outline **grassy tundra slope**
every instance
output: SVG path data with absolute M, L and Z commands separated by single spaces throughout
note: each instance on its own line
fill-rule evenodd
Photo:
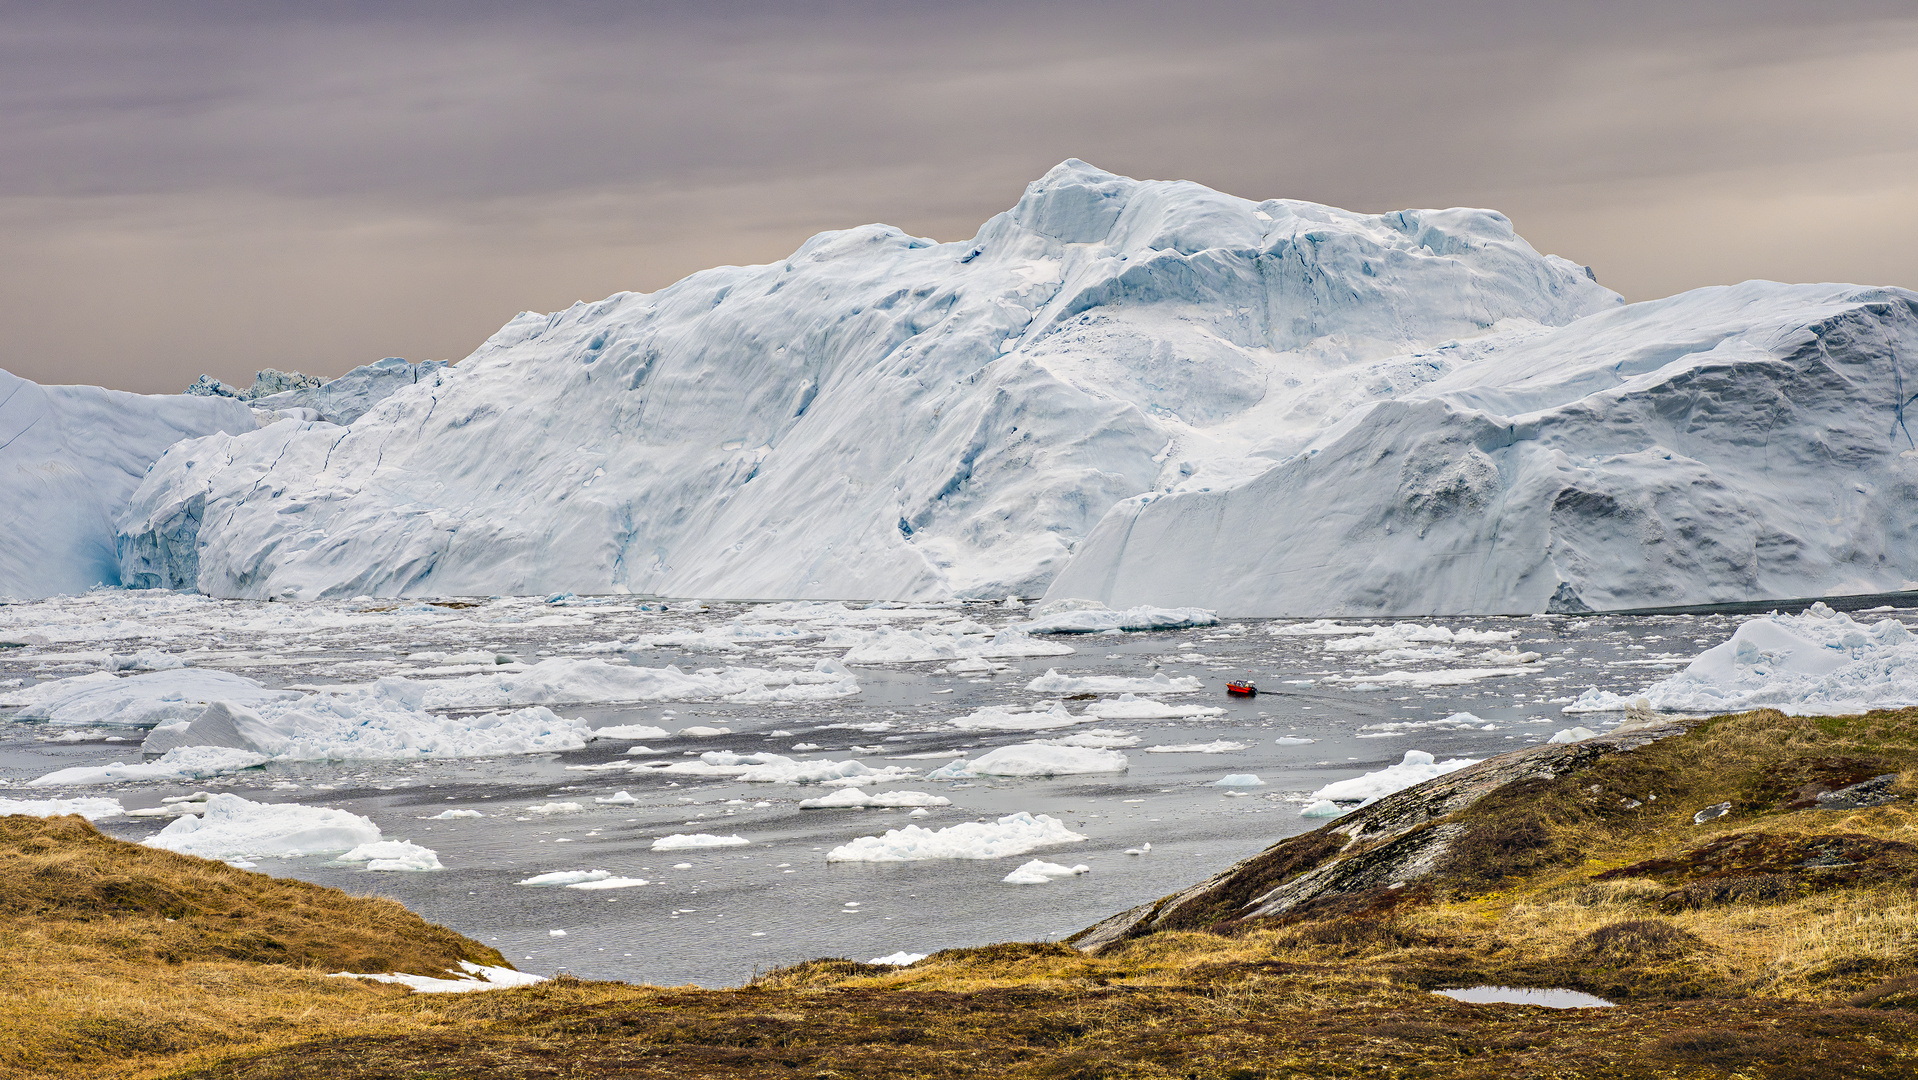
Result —
M 128 1032 L 162 1032 L 193 1044 L 149 1045 L 127 1034 L 119 1068 L 76 1057 L 66 1074 L 242 1078 L 503 1077 L 1420 1077 L 1909 1077 L 1918 1074 L 1918 776 L 1918 711 L 1800 720 L 1765 711 L 1699 722 L 1642 724 L 1583 744 L 1532 747 L 1397 795 L 1276 846 L 1207 882 L 1098 924 L 1067 944 L 1014 944 L 944 952 L 903 970 L 826 959 L 775 972 L 737 990 L 669 989 L 559 980 L 526 989 L 440 998 L 316 978 L 294 958 L 268 964 L 203 950 L 172 965 L 133 965 L 99 941 L 100 923 L 9 910 L 6 997 L 27 994 L 28 1044 L 50 1047 L 90 1029 L 19 985 L 35 964 L 70 984 L 89 979 L 127 1005 L 88 1016 L 142 1017 Z M 1462 1004 L 1427 991 L 1478 983 L 1570 987 L 1605 995 L 1619 1007 L 1568 1011 Z M 1728 812 L 1695 823 L 1699 811 L 1722 804 Z M 10 896 L 20 856 L 6 855 Z

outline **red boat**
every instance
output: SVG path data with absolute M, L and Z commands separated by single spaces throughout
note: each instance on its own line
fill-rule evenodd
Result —
M 1249 697 L 1256 696 L 1258 692 L 1256 686 L 1249 681 L 1236 681 L 1228 683 L 1226 688 L 1229 695 Z

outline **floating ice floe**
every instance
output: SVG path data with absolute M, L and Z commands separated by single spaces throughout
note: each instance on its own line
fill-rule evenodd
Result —
M 606 878 L 571 884 L 565 887 L 583 891 L 601 891 L 645 886 L 651 883 L 647 879 L 614 876 Z
M 293 804 L 271 804 L 254 802 L 228 792 L 211 795 L 201 816 L 177 818 L 156 834 L 141 841 L 144 845 L 199 857 L 226 860 L 259 857 L 286 857 L 343 853 L 383 840 L 380 830 L 370 819 L 342 810 Z
M 1098 729 L 1094 729 L 1071 735 L 1037 741 L 1045 745 L 1107 749 L 1122 749 L 1136 746 L 1142 741 L 1138 736 L 1122 731 Z
M 1434 730 L 1479 730 L 1486 731 L 1497 730 L 1497 726 L 1489 723 L 1472 713 L 1460 711 L 1439 719 L 1423 721 L 1395 721 L 1360 726 L 1356 738 L 1383 738 Z
M 1022 743 L 997 748 L 975 759 L 955 761 L 927 774 L 927 779 L 959 779 L 983 776 L 1028 777 L 1125 772 L 1129 767 L 1127 756 L 1115 750 L 1041 743 Z
M 599 891 L 643 886 L 649 884 L 648 880 L 616 875 L 609 871 L 593 869 L 589 870 L 555 871 L 520 880 L 517 884 L 538 887 L 564 887 L 584 891 Z
M 797 804 L 800 809 L 856 808 L 903 808 L 945 806 L 952 805 L 949 798 L 916 791 L 891 791 L 868 795 L 858 788 L 844 788 L 823 797 L 803 800 Z
M 1071 867 L 1036 859 L 1024 864 L 1008 874 L 1001 880 L 1005 883 L 1018 884 L 1044 884 L 1056 879 L 1088 873 L 1090 869 L 1089 865 L 1081 864 Z
M 1528 670 L 1520 666 L 1497 666 L 1442 669 L 1417 671 L 1393 670 L 1372 674 L 1326 676 L 1323 681 L 1330 684 L 1345 684 L 1357 689 L 1412 688 L 1433 687 L 1461 685 L 1487 678 L 1506 677 L 1523 674 Z
M 1099 694 L 1157 694 L 1198 692 L 1204 689 L 1203 683 L 1196 677 L 1171 678 L 1160 672 L 1148 678 L 1120 676 L 1076 676 L 1060 674 L 1054 669 L 1048 669 L 1047 673 L 1028 682 L 1026 690 L 1037 693 L 1065 695 L 1086 693 Z
M 1354 632 L 1322 641 L 1320 648 L 1333 652 L 1382 653 L 1404 650 L 1416 650 L 1421 646 L 1432 646 L 1507 643 L 1518 637 L 1519 631 L 1480 630 L 1469 628 L 1452 629 L 1441 625 L 1425 625 L 1409 622 L 1400 622 L 1385 626 L 1354 628 Z
M 1066 655 L 1074 652 L 1071 646 L 1037 639 L 1024 628 L 1012 628 L 992 633 L 984 627 L 975 628 L 986 633 L 967 633 L 976 627 L 961 625 L 944 631 L 936 627 L 910 629 L 881 626 L 868 631 L 857 631 L 829 638 L 827 644 L 839 643 L 848 636 L 858 641 L 842 658 L 846 664 L 865 665 L 966 661 Z
M 68 799 L 24 800 L 0 798 L 0 816 L 19 815 L 46 817 L 77 814 L 91 821 L 120 816 L 125 813 L 122 804 L 116 799 L 97 797 L 81 797 Z
M 966 715 L 948 721 L 950 726 L 962 730 L 1017 731 L 1034 731 L 1073 726 L 1097 718 L 1090 716 L 1074 716 L 1058 701 L 1043 702 L 1028 709 L 1022 709 L 1016 706 L 986 706 Z
M 56 771 L 29 781 L 29 786 L 88 786 L 132 782 L 162 782 L 203 779 L 235 772 L 265 764 L 269 758 L 256 752 L 230 747 L 192 746 L 173 748 L 156 760 L 131 764 L 116 762 L 103 766 L 78 766 Z
M 1041 607 L 1036 617 L 1021 627 L 1028 634 L 1077 634 L 1125 631 L 1163 630 L 1216 625 L 1219 621 L 1215 613 L 1201 608 L 1166 608 L 1143 606 L 1113 610 L 1095 602 L 1066 600 L 1052 602 Z
M 448 971 L 454 978 L 442 978 L 404 974 L 372 974 L 345 972 L 333 973 L 330 977 L 349 978 L 404 985 L 420 993 L 456 993 L 527 986 L 546 981 L 543 976 L 520 972 L 506 967 L 489 967 L 461 960 L 458 972 Z
M 383 840 L 359 845 L 338 856 L 336 861 L 348 863 L 364 863 L 367 871 L 438 871 L 444 869 L 439 860 L 436 851 L 405 841 Z
M 68 725 L 94 725 L 145 727 L 170 721 L 189 721 L 200 716 L 213 701 L 226 701 L 245 706 L 263 706 L 272 702 L 301 696 L 295 692 L 266 689 L 253 680 L 224 671 L 192 668 L 181 668 L 125 677 L 97 673 L 39 684 L 9 693 L 0 703 L 24 705 L 13 719 Z
M 1260 786 L 1264 786 L 1265 782 L 1255 774 L 1229 774 L 1214 782 L 1213 786 L 1233 788 L 1246 788 Z
M 1439 763 L 1431 753 L 1414 750 L 1404 751 L 1401 762 L 1388 768 L 1326 785 L 1308 796 L 1316 802 L 1306 810 L 1311 811 L 1321 801 L 1342 804 L 1368 805 L 1390 794 L 1477 763 L 1477 759 L 1449 759 Z
M 637 763 L 626 767 L 634 770 L 678 775 L 725 776 L 751 783 L 818 784 L 829 786 L 846 786 L 895 782 L 917 774 L 915 769 L 891 765 L 874 770 L 857 760 L 800 760 L 768 752 L 741 754 L 728 751 L 713 751 L 700 754 L 697 760 L 672 762 L 667 764 Z
M 1353 806 L 1343 806 L 1329 800 L 1320 799 L 1312 802 L 1300 811 L 1302 817 L 1311 818 L 1327 818 L 1340 816 L 1357 807 Z
M 594 798 L 595 804 L 614 805 L 632 805 L 641 801 L 623 789 L 611 796 Z
M 1776 614 L 1742 623 L 1729 640 L 1702 653 L 1684 669 L 1635 694 L 1623 695 L 1590 689 L 1562 710 L 1567 713 L 1628 711 L 1643 697 L 1652 709 L 1696 713 L 1720 713 L 1767 707 L 1802 715 L 1831 715 L 1918 705 L 1918 640 L 1902 623 L 1888 618 L 1868 626 L 1819 602 L 1800 615 Z
M 882 836 L 863 836 L 829 851 L 827 862 L 895 862 L 940 859 L 990 859 L 1024 854 L 1041 847 L 1084 841 L 1086 837 L 1068 830 L 1061 821 L 1049 816 L 1020 812 L 989 822 L 967 822 L 932 831 L 913 824 L 887 832 Z
M 697 834 L 675 834 L 655 839 L 650 850 L 659 851 L 712 848 L 749 845 L 750 841 L 737 835 L 719 836 L 711 834 L 701 833 Z
M 1248 748 L 1248 744 L 1230 740 L 1216 740 L 1208 743 L 1200 743 L 1161 745 L 1145 748 L 1144 752 L 1164 754 L 1171 753 L 1194 753 L 1213 754 L 1240 751 Z
M 1274 740 L 1275 744 L 1283 746 L 1289 746 L 1308 745 L 1313 744 L 1316 740 L 1307 737 L 1289 736 L 1281 736 Z
M 1221 715 L 1225 712 L 1224 708 L 1191 704 L 1168 704 L 1148 698 L 1141 698 L 1132 693 L 1122 693 L 1119 698 L 1088 703 L 1083 713 L 1085 717 L 1107 720 L 1185 719 Z
M 738 704 L 821 701 L 858 694 L 858 681 L 851 670 L 836 660 L 820 660 L 810 669 L 772 669 L 733 667 L 686 672 L 671 664 L 660 668 L 615 664 L 599 659 L 552 658 L 520 670 L 464 676 L 424 683 L 423 707 L 431 709 L 469 708 L 586 702 L 605 703 L 656 701 L 723 701 Z
M 671 737 L 671 733 L 662 728 L 641 724 L 629 724 L 592 729 L 592 736 L 599 739 L 620 740 L 663 740 Z
M 481 818 L 485 816 L 481 811 L 469 809 L 449 809 L 432 816 L 432 820 L 455 820 Z

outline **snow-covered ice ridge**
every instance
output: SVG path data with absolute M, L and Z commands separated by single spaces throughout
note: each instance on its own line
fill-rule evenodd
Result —
M 1127 499 L 1107 514 L 1047 595 L 1085 597 L 1115 605 L 1197 603 L 1234 615 L 1578 612 L 1907 589 L 1918 576 L 1918 542 L 1908 525 L 1918 493 L 1918 438 L 1904 415 L 1918 369 L 1918 294 L 1896 289 L 1745 282 L 1593 314 L 1560 328 L 1509 330 L 1375 365 L 1377 378 L 1422 370 L 1426 381 L 1352 410 L 1255 478 L 1209 491 L 1149 492 Z
M 292 421 L 178 444 L 156 465 L 120 522 L 124 579 L 238 598 L 631 592 L 724 598 L 1031 596 L 1047 586 L 1109 507 L 1136 494 L 1235 485 L 1291 457 L 1360 404 L 1405 392 L 1451 369 L 1444 341 L 1557 327 L 1621 303 L 1577 265 L 1532 250 L 1501 215 L 1485 210 L 1403 211 L 1374 217 L 1286 199 L 1252 203 L 1187 182 L 1139 182 L 1068 160 L 966 242 L 939 244 L 878 225 L 818 235 L 783 263 L 705 270 L 653 295 L 625 293 L 550 315 L 522 314 L 461 363 L 401 388 L 346 427 Z

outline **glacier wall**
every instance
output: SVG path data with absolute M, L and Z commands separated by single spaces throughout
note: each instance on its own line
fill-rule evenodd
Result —
M 1372 217 L 1296 201 L 1248 202 L 1187 182 L 1138 182 L 1068 160 L 966 242 L 939 244 L 878 225 L 818 235 L 780 264 L 705 270 L 654 294 L 625 293 L 549 315 L 522 314 L 457 366 L 422 375 L 345 426 L 297 420 L 179 443 L 156 464 L 119 521 L 125 580 L 248 598 L 619 591 L 730 598 L 919 598 L 1040 592 L 1114 504 L 1143 492 L 1216 490 L 1260 477 L 1366 405 L 1441 377 L 1444 364 L 1387 362 L 1458 339 L 1533 334 L 1621 305 L 1582 268 L 1531 249 L 1499 214 L 1480 210 L 1407 211 Z M 1123 556 L 1113 581 L 1157 573 Z
M 1415 388 L 1361 407 L 1259 476 L 1227 488 L 1146 493 L 1121 502 L 1099 524 L 1048 593 L 1125 605 L 1175 602 L 1213 607 L 1227 615 L 1396 615 L 1600 610 L 1917 588 L 1918 416 L 1906 413 L 1918 391 L 1918 294 L 1896 289 L 1746 282 L 1603 312 L 1558 329 L 1511 331 L 1376 365 L 1377 377 L 1404 382 L 1408 370 L 1427 376 Z
M 174 442 L 221 432 L 238 434 L 258 427 L 253 412 L 243 403 L 223 399 L 141 395 L 88 386 L 42 386 L 0 369 L 0 597 L 30 599 L 121 583 L 114 522 L 154 461 Z

